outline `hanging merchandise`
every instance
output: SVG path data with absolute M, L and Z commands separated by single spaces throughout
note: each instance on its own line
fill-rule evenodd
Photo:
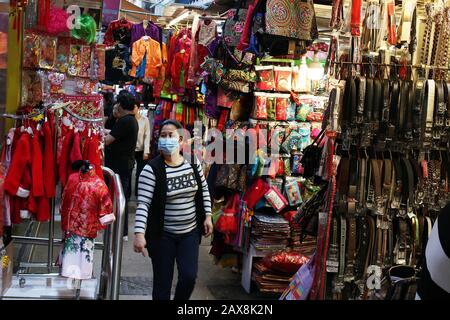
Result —
M 96 22 L 91 16 L 83 14 L 78 17 L 76 21 L 76 25 L 80 27 L 72 29 L 71 34 L 73 38 L 77 39 L 81 39 L 85 41 L 89 44 L 95 42 L 96 38 Z
M 317 39 L 317 26 L 314 8 L 312 0 L 300 1 L 266 0 L 265 30 L 268 34 L 309 41 Z

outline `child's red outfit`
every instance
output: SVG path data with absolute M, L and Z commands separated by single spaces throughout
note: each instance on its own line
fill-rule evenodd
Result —
M 115 221 L 115 217 L 113 211 L 113 207 L 109 191 L 104 181 L 96 175 L 95 171 L 92 169 L 85 173 L 74 173 L 70 175 L 63 193 L 61 208 L 62 226 L 65 236 L 65 242 L 62 254 L 62 266 L 61 275 L 66 277 L 78 279 L 88 279 L 92 278 L 93 264 L 94 239 L 97 237 L 97 232 L 103 229 L 106 225 Z

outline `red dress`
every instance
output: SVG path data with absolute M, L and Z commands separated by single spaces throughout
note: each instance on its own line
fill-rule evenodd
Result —
M 82 237 L 93 238 L 97 238 L 97 232 L 102 229 L 108 224 L 115 220 L 113 212 L 113 207 L 109 191 L 104 181 L 97 176 L 94 170 L 91 170 L 85 174 L 79 173 L 74 173 L 70 175 L 63 193 L 61 206 L 62 228 L 66 234 L 74 234 Z

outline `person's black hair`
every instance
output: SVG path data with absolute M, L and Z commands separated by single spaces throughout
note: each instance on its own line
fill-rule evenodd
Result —
M 102 92 L 102 94 L 106 103 L 106 104 L 110 104 L 114 102 L 114 93 L 112 92 Z
M 77 160 L 72 163 L 72 170 L 77 171 L 81 170 L 83 172 L 81 173 L 86 173 L 92 168 L 90 162 L 87 160 Z
M 136 100 L 134 96 L 129 92 L 125 90 L 122 90 L 119 94 L 117 98 L 117 102 L 124 110 L 133 111 L 135 107 L 136 103 Z
M 159 129 L 159 135 L 160 135 L 162 130 L 164 126 L 171 125 L 175 126 L 177 130 L 178 129 L 183 129 L 183 127 L 181 123 L 177 121 L 172 119 L 168 119 L 168 120 L 163 121 Z

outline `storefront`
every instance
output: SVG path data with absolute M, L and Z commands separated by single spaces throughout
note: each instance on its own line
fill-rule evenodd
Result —
M 11 57 L 16 51 L 8 50 L 8 104 L 5 110 L 14 121 L 4 126 L 3 165 L 4 212 L 0 214 L 0 232 L 6 241 L 15 235 L 16 226 L 30 220 L 49 224 L 51 230 L 60 214 L 56 205 L 71 173 L 71 162 L 83 159 L 93 164 L 102 178 L 104 123 L 103 93 L 127 90 L 135 96 L 151 125 L 151 143 L 148 154 L 158 155 L 158 131 L 163 120 L 174 119 L 182 124 L 191 139 L 185 148 L 201 159 L 213 202 L 214 233 L 210 252 L 216 264 L 240 270 L 242 274 L 241 284 L 247 292 L 255 290 L 271 298 L 323 300 L 414 299 L 425 255 L 425 248 L 439 213 L 449 199 L 449 145 L 450 111 L 448 73 L 450 8 L 439 1 L 360 1 L 281 1 L 277 0 L 217 1 L 206 9 L 188 5 L 165 8 L 172 13 L 165 18 L 122 1 L 60 1 L 52 6 L 49 1 L 15 1 L 9 8 L 17 13 L 10 18 L 10 41 L 17 41 L 21 63 Z M 54 271 L 53 233 L 49 232 L 48 268 Z M 19 196 L 19 188 L 33 191 Z

